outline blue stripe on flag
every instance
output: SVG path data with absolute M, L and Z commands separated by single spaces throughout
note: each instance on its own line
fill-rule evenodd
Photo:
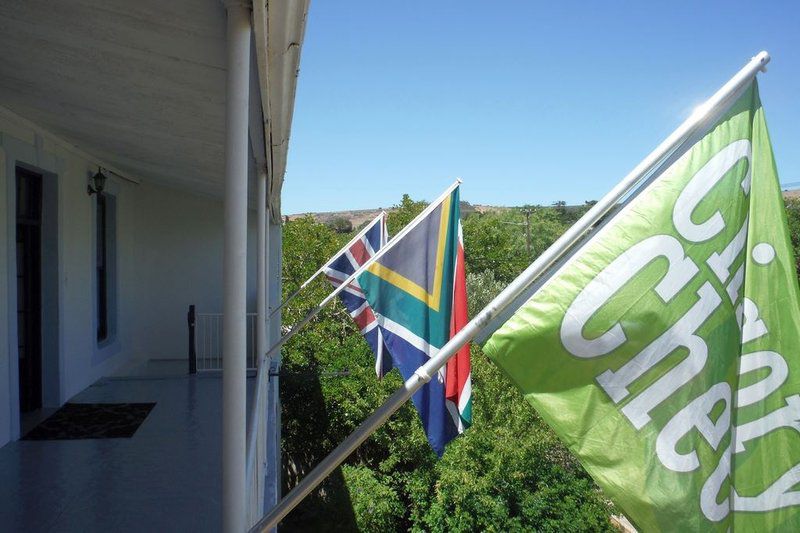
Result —
M 448 442 L 458 436 L 458 430 L 446 406 L 445 395 L 445 385 L 438 373 L 432 377 L 431 381 L 416 392 L 412 398 L 422 421 L 423 426 L 429 442 L 436 453 L 441 457 Z M 415 371 L 429 360 L 428 356 L 423 352 L 409 343 L 404 338 L 381 327 L 384 339 L 384 344 L 388 347 L 394 363 L 405 380 L 409 379 Z

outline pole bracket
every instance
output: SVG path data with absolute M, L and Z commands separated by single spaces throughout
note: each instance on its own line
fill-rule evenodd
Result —
M 424 383 L 427 383 L 431 381 L 432 377 L 431 375 L 424 370 L 424 366 L 422 366 L 415 370 L 414 374 L 420 378 Z

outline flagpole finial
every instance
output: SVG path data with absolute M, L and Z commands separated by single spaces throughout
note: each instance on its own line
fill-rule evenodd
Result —
M 766 51 L 763 50 L 753 57 L 753 60 L 758 60 L 761 64 L 760 71 L 765 72 L 767 71 L 766 65 L 770 62 L 771 58 L 770 54 Z

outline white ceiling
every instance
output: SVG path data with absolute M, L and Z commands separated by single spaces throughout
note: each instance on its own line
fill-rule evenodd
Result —
M 214 195 L 221 195 L 224 169 L 225 40 L 226 15 L 221 0 L 1 0 L 0 15 L 0 104 L 134 177 Z

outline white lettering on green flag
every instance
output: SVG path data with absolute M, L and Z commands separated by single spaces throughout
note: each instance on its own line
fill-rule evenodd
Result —
M 581 461 L 610 498 L 643 530 L 800 530 L 800 302 L 784 207 L 757 87 L 755 81 L 715 126 L 577 251 L 485 344 L 484 351 L 508 376 Z

